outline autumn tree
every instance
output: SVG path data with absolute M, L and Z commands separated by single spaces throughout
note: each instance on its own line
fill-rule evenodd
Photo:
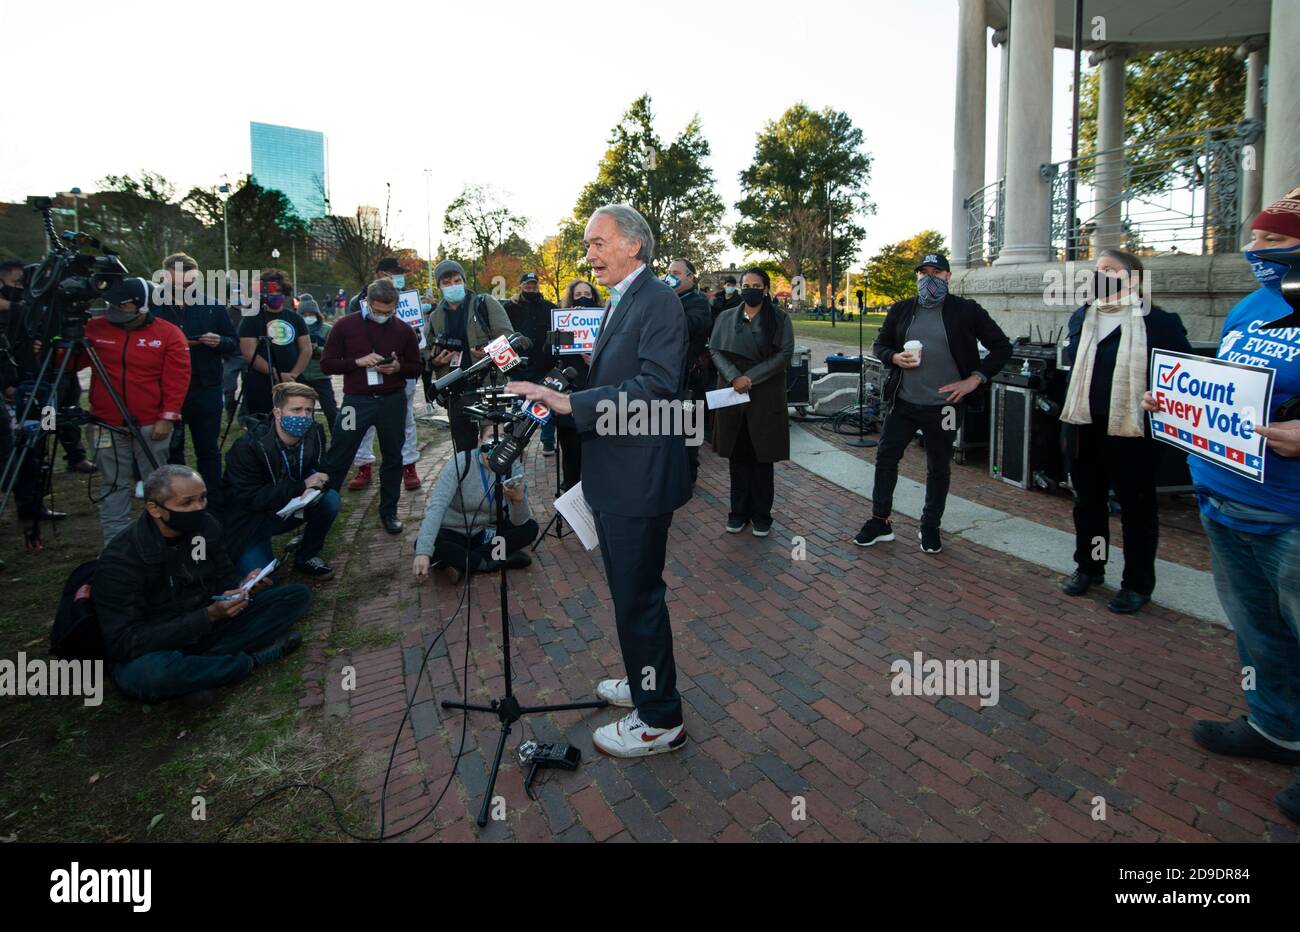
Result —
M 924 255 L 944 250 L 944 237 L 938 231 L 925 230 L 903 241 L 886 245 L 867 262 L 868 301 L 874 303 L 875 298 L 882 297 L 891 303 L 916 294 L 916 280 L 915 267 Z

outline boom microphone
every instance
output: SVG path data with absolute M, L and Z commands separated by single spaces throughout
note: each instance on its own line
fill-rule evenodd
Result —
M 518 362 L 518 354 L 526 351 L 532 347 L 531 339 L 517 332 L 509 335 L 508 344 L 501 342 L 498 350 L 494 351 L 493 347 L 506 338 L 499 338 L 486 346 L 487 354 L 468 367 L 453 370 L 433 383 L 434 393 L 441 393 L 462 381 L 476 376 L 493 365 L 505 372 Z
M 524 401 L 522 409 L 524 416 L 513 424 L 509 433 L 496 444 L 489 458 L 489 464 L 494 473 L 504 476 L 508 475 L 514 462 L 521 454 L 528 440 L 540 425 L 546 423 L 551 417 L 551 409 L 541 401 Z M 556 391 L 566 394 L 570 391 L 572 382 L 577 376 L 577 370 L 571 367 L 562 370 L 555 369 L 543 379 L 541 384 Z

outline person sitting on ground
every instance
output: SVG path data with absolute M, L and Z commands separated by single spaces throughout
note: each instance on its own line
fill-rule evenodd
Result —
M 425 579 L 431 568 L 445 568 L 453 582 L 459 582 L 465 572 L 493 572 L 504 566 L 510 569 L 522 568 L 531 564 L 531 557 L 521 549 L 537 538 L 539 528 L 529 509 L 521 458 L 512 465 L 511 474 L 504 489 L 507 525 L 503 530 L 504 558 L 496 542 L 494 476 L 488 464 L 487 445 L 492 437 L 492 423 L 484 422 L 479 432 L 479 448 L 458 452 L 447 460 L 430 495 L 416 543 L 413 571 L 417 581 Z
M 131 526 L 113 538 L 98 559 L 92 583 L 92 596 L 113 680 L 125 695 L 148 703 L 181 696 L 193 707 L 212 703 L 212 689 L 246 679 L 254 670 L 291 652 L 301 645 L 301 635 L 291 630 L 310 608 L 311 591 L 303 585 L 274 585 L 266 579 L 244 592 L 240 587 L 256 577 L 256 569 L 240 579 L 222 542 L 222 526 L 206 511 L 207 491 L 199 473 L 184 465 L 162 465 L 149 474 L 145 482 L 145 511 Z
M 303 383 L 284 382 L 272 388 L 272 415 L 251 415 L 247 420 L 248 432 L 235 442 L 227 455 L 224 506 L 221 517 L 226 533 L 225 544 L 240 574 L 266 565 L 272 558 L 272 538 L 305 525 L 293 562 L 297 571 L 325 580 L 333 570 L 319 555 L 341 505 L 338 491 L 328 487 L 329 475 L 320 469 L 327 447 L 323 426 L 313 417 L 318 393 Z M 276 513 L 311 488 L 323 493 L 298 514 L 281 518 Z

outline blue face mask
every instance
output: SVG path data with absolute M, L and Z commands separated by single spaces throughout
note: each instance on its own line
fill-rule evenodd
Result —
M 671 288 L 676 289 L 680 283 L 680 279 L 675 274 L 669 273 L 664 276 L 663 281 Z
M 432 305 L 426 302 L 421 304 L 421 309 L 422 313 L 426 315 L 432 311 Z
M 1246 250 L 1243 255 L 1251 265 L 1253 274 L 1262 286 L 1280 292 L 1283 278 L 1291 268 L 1291 264 L 1273 261 L 1268 257 L 1276 255 L 1295 256 L 1296 264 L 1300 266 L 1300 250 L 1292 246 L 1258 250 Z
M 314 417 L 307 415 L 281 415 L 280 426 L 285 433 L 294 438 L 303 438 L 314 422 Z
M 926 275 L 918 280 L 918 295 L 921 304 L 929 306 L 941 303 L 946 297 L 948 293 L 948 283 L 944 279 L 931 275 Z
M 400 290 L 404 287 L 405 281 L 405 277 L 402 273 L 401 274 L 393 275 L 391 279 L 395 287 Z
M 444 300 L 451 304 L 457 304 L 464 300 L 466 293 L 466 288 L 464 284 L 449 285 L 441 289 Z

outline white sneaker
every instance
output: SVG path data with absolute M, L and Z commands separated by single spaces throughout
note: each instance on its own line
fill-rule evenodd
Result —
M 626 677 L 621 679 L 607 679 L 600 682 L 596 688 L 596 694 L 598 698 L 605 700 L 612 705 L 630 708 L 634 708 L 628 679 Z
M 606 754 L 614 757 L 631 758 L 647 756 L 677 750 L 684 746 L 686 739 L 684 723 L 671 729 L 655 729 L 641 721 L 637 712 L 633 711 L 619 721 L 597 728 L 593 734 L 593 742 L 596 748 Z

